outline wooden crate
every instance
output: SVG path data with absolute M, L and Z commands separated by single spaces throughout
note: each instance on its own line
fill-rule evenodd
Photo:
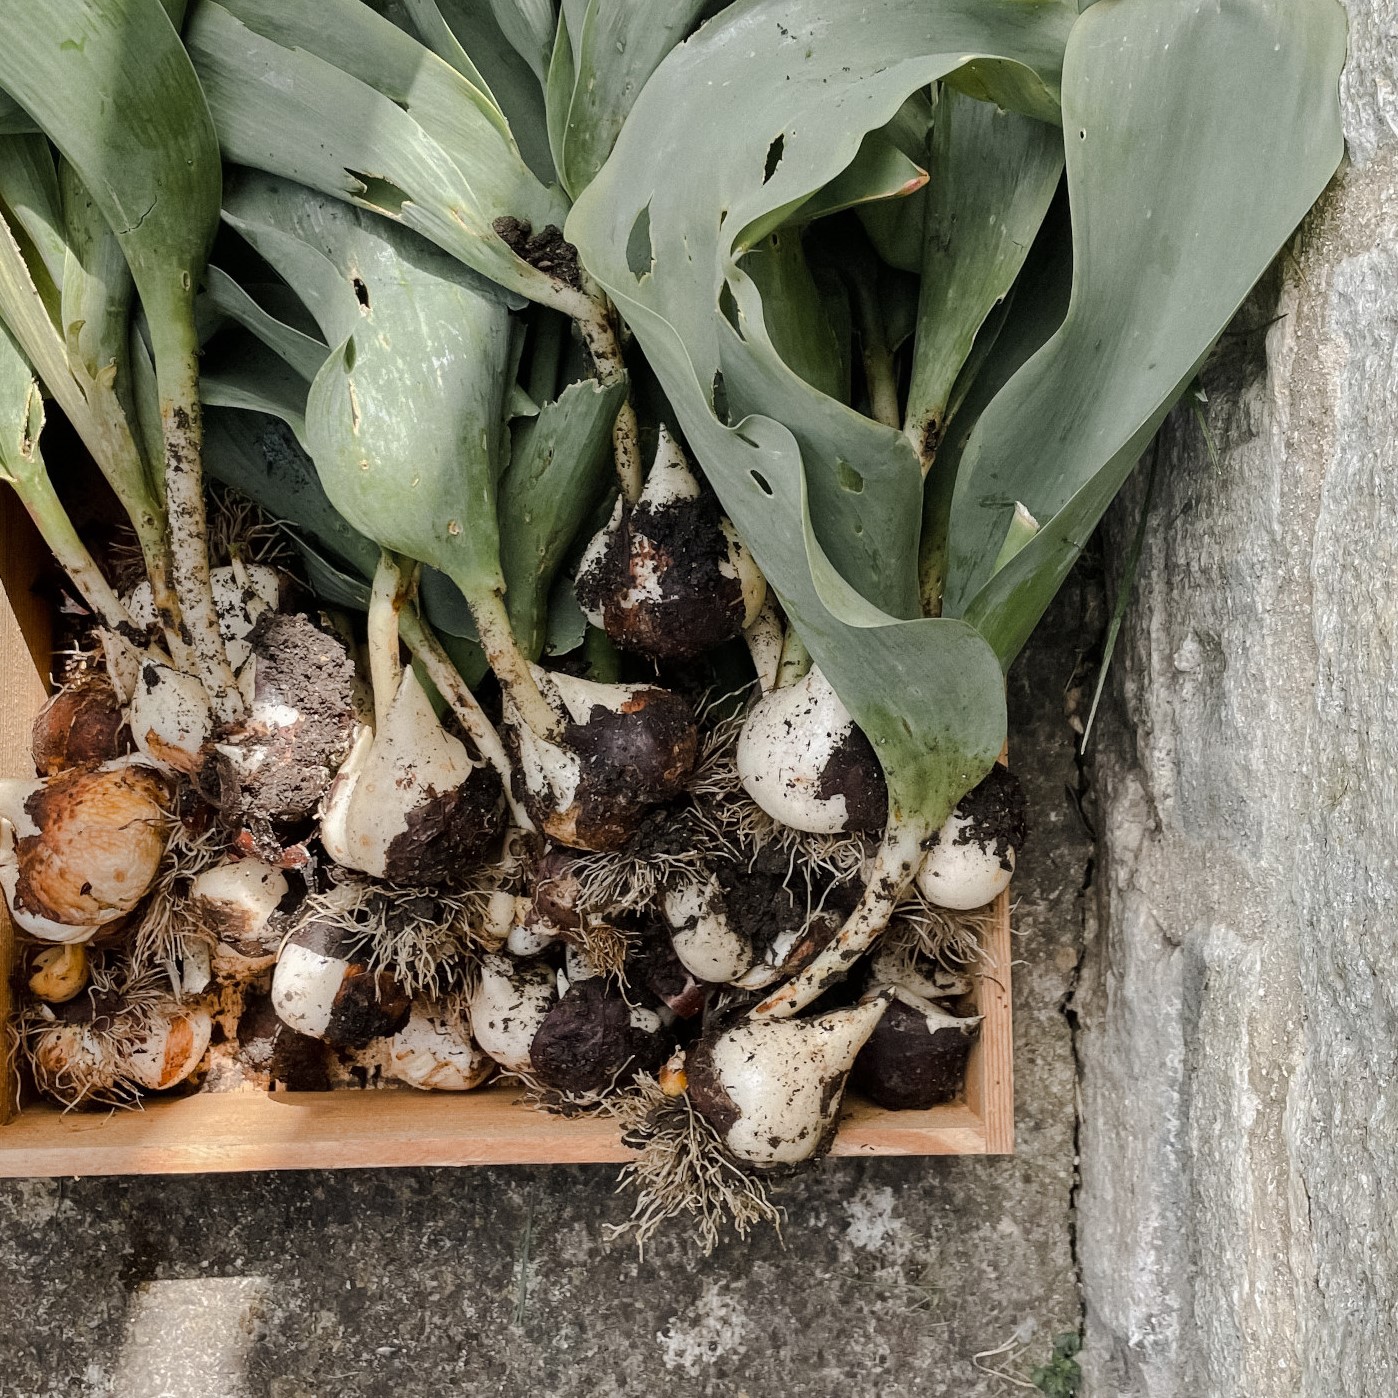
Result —
M 175 1099 L 148 1098 L 140 1111 L 64 1113 L 50 1104 L 27 1104 L 17 1112 L 13 1063 L 0 1062 L 0 1177 L 221 1172 L 273 1169 L 618 1162 L 629 1157 L 612 1123 L 598 1119 L 563 1120 L 522 1104 L 511 1087 L 492 1087 L 464 1095 L 391 1088 L 363 1092 L 198 1094 Z M 970 1061 L 963 1100 L 924 1112 L 887 1112 L 851 1095 L 833 1153 L 846 1156 L 1007 1154 L 1013 1152 L 1013 1097 L 1009 905 L 1001 896 L 973 994 L 985 1019 Z M 44 698 L 49 662 L 48 618 L 33 591 L 44 553 L 12 495 L 0 486 L 0 731 L 0 776 L 32 776 L 28 750 L 30 721 Z M 13 930 L 0 910 L 0 1029 L 9 1023 L 15 948 Z M 0 1054 L 11 1037 L 0 1032 Z

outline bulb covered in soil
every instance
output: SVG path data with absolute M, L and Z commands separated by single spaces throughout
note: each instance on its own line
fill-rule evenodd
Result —
M 119 759 L 100 768 L 70 770 L 41 781 L 0 781 L 0 878 L 14 922 L 24 931 L 47 942 L 88 941 L 98 929 L 130 913 L 150 889 L 159 870 L 168 832 L 168 789 L 158 773 L 133 759 Z
M 119 696 L 105 672 L 91 672 L 52 695 L 35 720 L 32 731 L 31 750 L 37 775 L 47 777 L 72 768 L 106 763 L 131 752 L 131 738 Z
M 588 544 L 577 573 L 577 595 L 590 623 L 602 629 L 620 647 L 658 659 L 691 659 L 735 636 L 755 620 L 766 597 L 766 582 L 712 493 L 703 489 L 671 434 L 662 425 L 655 460 L 639 500 L 631 507 L 620 499 L 608 525 Z
M 296 1032 L 344 1048 L 362 1048 L 375 1038 L 396 1033 L 408 1020 L 412 1002 L 391 973 L 370 968 L 364 929 L 355 921 L 359 893 L 352 885 L 341 885 L 331 890 L 286 939 L 278 956 L 272 980 L 271 1001 L 280 1020 Z
M 495 1069 L 496 1064 L 477 1044 L 472 1035 L 470 1019 L 464 1004 L 425 1000 L 414 1001 L 407 1024 L 383 1044 L 382 1067 L 385 1076 L 422 1090 L 462 1092 L 480 1086 Z
M 846 1080 L 857 1056 L 888 1007 L 885 994 L 855 1006 L 806 1019 L 748 1019 L 703 1037 L 688 1054 L 686 1070 L 690 1102 L 710 1122 L 733 1157 L 757 1169 L 796 1165 L 828 1150 L 835 1133 Z
M 546 1014 L 530 1046 L 529 1059 L 535 1076 L 546 1086 L 564 1095 L 588 1096 L 631 1081 L 639 1072 L 655 1072 L 670 1053 L 673 1041 L 657 1011 L 627 1001 L 618 988 L 602 978 L 591 977 L 572 985 Z
M 235 671 L 243 665 L 251 651 L 249 637 L 258 619 L 266 612 L 277 608 L 280 600 L 280 582 L 276 571 L 267 565 L 235 563 L 210 569 L 210 580 L 220 633 L 225 643 L 230 664 Z M 125 598 L 126 609 L 138 626 L 152 628 L 158 620 L 149 581 L 141 581 Z
M 556 741 L 539 736 L 523 722 L 507 699 L 504 720 L 517 754 L 517 795 L 535 822 L 552 840 L 571 848 L 605 851 L 620 847 L 640 823 L 647 808 L 680 794 L 692 773 L 698 753 L 698 730 L 692 709 L 679 696 L 659 687 L 597 683 L 532 667 L 537 684 L 563 725 Z
M 628 980 L 633 985 L 641 988 L 680 1019 L 691 1019 L 704 1009 L 710 988 L 691 974 L 679 960 L 668 938 L 658 935 L 645 942 L 627 961 Z
M 506 818 L 502 788 L 492 768 L 470 755 L 463 742 L 443 729 L 412 668 L 407 668 L 379 731 L 363 730 L 328 793 L 321 820 L 321 839 L 335 862 L 390 881 L 426 885 L 447 881 L 472 871 L 505 828 Z
M 469 998 L 469 1011 L 473 1034 L 480 1047 L 504 1070 L 517 1073 L 531 1071 L 530 1049 L 534 1039 L 557 997 L 557 976 L 547 965 L 520 965 L 500 955 L 487 955 L 482 958 L 476 982 Z
M 735 982 L 751 968 L 754 956 L 752 939 L 729 919 L 722 886 L 717 878 L 711 874 L 706 877 L 681 876 L 671 881 L 662 898 L 664 915 L 671 929 L 671 941 L 678 961 L 698 980 L 711 983 Z
M 205 748 L 213 733 L 214 721 L 209 700 L 203 684 L 196 676 L 180 671 L 161 658 L 149 654 L 140 661 L 128 711 L 128 722 L 137 749 L 155 764 L 186 774 L 198 772 L 205 760 Z
M 191 882 L 186 910 L 195 923 L 214 937 L 213 968 L 221 980 L 243 980 L 261 973 L 275 963 L 278 947 L 289 926 L 288 903 L 295 897 L 284 871 L 255 857 L 225 861 L 199 873 Z
M 246 637 L 250 654 L 239 675 L 247 712 L 237 726 L 217 735 L 203 783 L 214 790 L 221 817 L 230 828 L 248 830 L 255 852 L 274 862 L 281 854 L 281 830 L 311 820 L 348 752 L 354 728 L 354 667 L 342 641 L 301 615 L 265 610 Z
M 988 904 L 1008 886 L 1014 871 L 1017 850 L 1021 848 L 1027 832 L 1027 810 L 1023 790 L 1016 778 L 1005 768 L 997 765 L 961 802 L 939 833 L 917 872 L 917 886 L 929 903 L 952 910 L 971 910 Z
M 773 819 L 796 830 L 817 834 L 882 830 L 887 818 L 887 787 L 874 750 L 822 673 L 813 667 L 800 681 L 765 695 L 754 705 L 739 736 L 736 753 L 737 770 L 746 793 Z
M 34 998 L 53 1004 L 66 1003 L 78 995 L 87 985 L 89 972 L 87 952 L 83 943 L 70 943 L 61 945 L 44 947 L 34 955 L 27 986 Z
M 898 993 L 856 1059 L 850 1085 L 877 1105 L 890 1110 L 922 1110 L 953 1100 L 962 1089 L 968 1057 L 979 1032 L 980 1016 L 957 1017 L 938 1006 L 906 991 Z

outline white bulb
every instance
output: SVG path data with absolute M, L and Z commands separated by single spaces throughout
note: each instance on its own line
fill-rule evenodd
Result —
M 971 834 L 966 843 L 958 843 L 957 838 L 971 827 L 970 819 L 954 813 L 940 831 L 936 843 L 923 860 L 916 877 L 919 890 L 934 905 L 952 910 L 972 910 L 989 903 L 1008 887 L 1014 871 L 1015 851 L 1007 850 L 1003 863 L 992 840 L 986 844 Z

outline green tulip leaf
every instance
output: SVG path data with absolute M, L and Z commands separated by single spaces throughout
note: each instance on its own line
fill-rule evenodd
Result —
M 416 40 L 355 0 L 234 0 L 227 6 L 200 0 L 185 36 L 206 92 L 227 160 L 289 178 L 416 231 L 492 281 L 546 305 L 569 299 L 570 290 L 519 258 L 494 229 L 498 220 L 512 217 L 537 228 L 563 223 L 567 205 L 527 169 L 493 101 Z
M 933 132 L 913 367 L 906 414 L 907 432 L 928 464 L 945 425 L 951 394 L 977 334 L 990 312 L 1006 295 L 1022 267 L 1059 182 L 1064 162 L 1062 129 L 975 100 L 949 87 L 940 95 Z
M 960 460 L 951 515 L 946 611 L 966 618 L 986 635 L 1006 665 L 1018 652 L 1141 452 L 1250 290 L 1332 176 L 1344 150 L 1336 90 L 1347 38 L 1343 12 L 1333 0 L 1227 0 L 1206 11 L 1190 0 L 1118 0 L 1089 7 L 1074 28 L 1064 66 L 1064 123 L 1075 260 L 1071 302 L 1064 323 L 982 413 Z M 993 569 L 1017 501 L 1041 524 L 1038 535 L 998 572 Z

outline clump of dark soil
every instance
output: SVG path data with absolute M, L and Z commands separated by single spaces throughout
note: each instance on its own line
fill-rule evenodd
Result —
M 565 239 L 561 229 L 551 223 L 535 233 L 530 223 L 510 216 L 496 218 L 492 226 L 497 235 L 520 259 L 561 283 L 575 289 L 582 287 L 577 249 Z

